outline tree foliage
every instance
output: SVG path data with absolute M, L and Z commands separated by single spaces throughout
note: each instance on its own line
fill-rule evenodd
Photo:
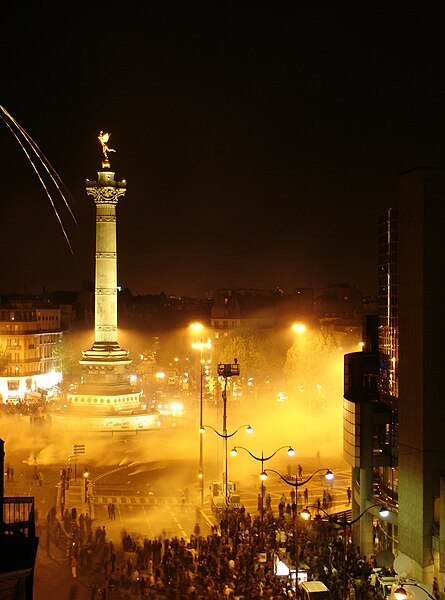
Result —
M 245 380 L 252 376 L 257 382 L 272 374 L 280 378 L 285 357 L 280 353 L 278 346 L 274 337 L 257 334 L 240 335 L 229 338 L 220 346 L 215 358 L 220 363 L 233 363 L 236 357 L 240 366 L 241 375 Z
M 284 370 L 285 374 L 294 381 L 295 385 L 309 387 L 319 384 L 324 386 L 331 381 L 333 371 L 337 366 L 342 357 L 334 338 L 331 334 L 321 331 L 312 332 L 306 331 L 301 335 L 297 336 L 293 344 L 287 352 Z
M 262 365 L 263 360 L 255 339 L 251 336 L 245 338 L 237 335 L 236 337 L 228 338 L 224 345 L 219 350 L 217 358 L 217 363 L 233 363 L 235 358 L 242 367 L 245 372 L 253 374 L 259 371 Z
M 53 356 L 59 359 L 58 362 L 58 370 L 62 372 L 64 377 L 71 377 L 80 374 L 79 360 L 81 356 L 81 351 L 74 335 L 69 331 L 63 333 L 62 338 L 53 350 Z

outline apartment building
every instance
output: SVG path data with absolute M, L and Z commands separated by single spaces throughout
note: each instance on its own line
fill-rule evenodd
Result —
M 15 302 L 7 305 L 0 305 L 0 397 L 3 402 L 28 397 L 37 397 L 51 388 L 62 379 L 55 350 L 62 337 L 60 308 L 52 306 L 39 306 L 33 302 Z

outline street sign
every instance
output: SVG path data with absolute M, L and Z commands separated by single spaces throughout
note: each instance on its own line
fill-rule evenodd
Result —
M 85 452 L 85 445 L 83 444 L 74 444 L 72 447 L 72 452 L 74 456 L 75 456 L 86 453 Z
M 240 367 L 238 363 L 236 358 L 234 364 L 224 364 L 222 363 L 218 364 L 218 375 L 227 378 L 227 377 L 238 376 L 240 375 Z

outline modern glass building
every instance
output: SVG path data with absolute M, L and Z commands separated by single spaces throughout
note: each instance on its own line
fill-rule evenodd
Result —
M 352 469 L 353 495 L 353 519 L 375 504 L 385 503 L 392 512 L 387 522 L 366 514 L 353 532 L 355 543 L 359 544 L 364 554 L 370 554 L 384 548 L 408 555 L 411 566 L 408 575 L 426 583 L 431 583 L 434 576 L 438 579 L 440 590 L 445 588 L 445 437 L 443 431 L 445 409 L 442 399 L 442 374 L 445 357 L 442 329 L 445 291 L 445 245 L 443 241 L 443 224 L 445 220 L 445 169 L 420 168 L 400 175 L 397 207 L 388 210 L 379 218 L 378 295 L 378 314 L 364 316 L 363 352 L 345 355 L 344 420 L 344 456 Z

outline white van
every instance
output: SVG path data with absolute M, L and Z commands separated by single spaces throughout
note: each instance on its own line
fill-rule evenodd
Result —
M 323 582 L 319 581 L 305 581 L 300 584 L 300 594 L 301 600 L 332 600 L 331 594 L 329 590 Z

